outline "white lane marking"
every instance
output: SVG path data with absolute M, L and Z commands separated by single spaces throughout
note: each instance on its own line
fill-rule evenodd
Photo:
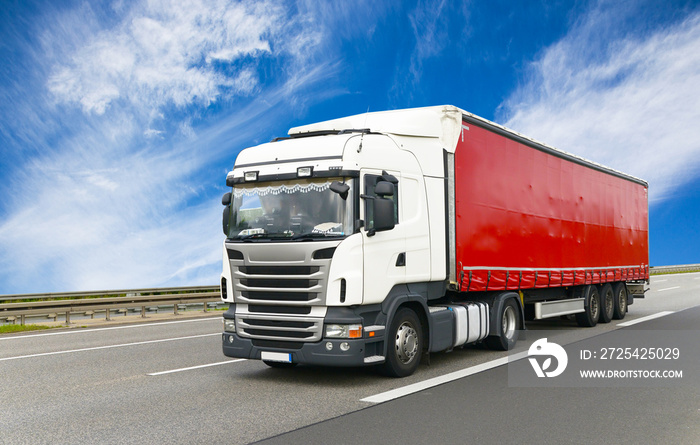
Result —
M 661 317 L 675 313 L 673 311 L 665 311 L 654 314 L 626 322 L 616 324 L 616 327 L 625 327 Z
M 652 280 L 653 283 L 657 283 L 669 281 L 666 279 L 662 279 L 664 280 Z
M 433 378 L 388 391 L 361 399 L 362 402 L 375 403 L 381 403 L 389 401 L 459 379 L 508 364 L 508 362 L 518 360 L 527 357 L 529 352 L 526 351 L 509 356 L 497 359 L 471 367 Z
M 78 349 L 41 353 L 19 356 L 0 358 L 0 361 L 4 361 L 29 358 L 47 356 L 81 352 L 98 350 L 115 348 L 133 346 L 181 340 L 214 336 L 220 336 L 222 333 L 215 333 L 211 334 L 205 334 L 181 337 L 137 342 L 122 344 L 102 346 Z
M 661 289 L 658 289 L 657 292 L 667 291 L 668 290 L 678 289 L 681 287 L 679 286 L 675 286 L 673 287 Z
M 164 371 L 146 374 L 149 376 L 156 376 L 173 373 L 203 368 L 221 365 L 230 363 L 234 363 L 244 361 L 248 359 L 237 359 L 233 360 L 230 360 L 222 362 L 213 363 L 195 366 Z
M 155 321 L 151 323 L 142 323 L 131 325 L 100 328 L 74 328 L 70 331 L 52 332 L 9 337 L 0 337 L 0 341 L 7 340 L 13 340 L 49 336 L 61 335 L 83 333 L 87 333 L 101 331 L 127 329 L 145 327 L 151 327 L 165 325 L 185 323 L 207 321 L 217 320 L 220 321 L 223 317 L 220 315 L 216 317 L 207 317 L 199 319 L 182 320 L 178 321 L 160 322 Z

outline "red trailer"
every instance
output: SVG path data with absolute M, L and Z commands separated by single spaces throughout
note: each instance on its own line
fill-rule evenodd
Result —
M 498 132 L 498 127 L 485 128 L 473 123 L 464 123 L 470 136 L 457 144 L 455 155 L 456 259 L 460 274 L 460 291 L 520 290 L 648 279 L 648 238 L 647 183 L 637 179 L 559 151 L 522 139 L 518 141 L 513 133 Z
M 454 155 L 454 219 L 456 290 L 462 293 L 517 290 L 526 313 L 532 318 L 546 318 L 568 313 L 581 301 L 585 303 L 576 317 L 581 325 L 590 326 L 602 321 L 623 317 L 634 295 L 644 294 L 643 286 L 636 283 L 649 278 L 648 251 L 648 184 L 644 181 L 540 143 L 465 112 L 463 116 L 462 136 L 458 141 Z M 598 300 L 593 302 L 600 314 L 589 314 L 589 300 Z

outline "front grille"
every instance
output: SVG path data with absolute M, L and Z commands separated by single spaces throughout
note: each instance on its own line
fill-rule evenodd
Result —
M 266 301 L 284 301 L 307 302 L 316 298 L 318 294 L 314 293 L 299 292 L 293 293 L 265 292 L 258 292 L 254 291 L 248 292 L 244 291 L 240 293 L 242 297 L 249 300 Z
M 313 333 L 295 332 L 281 331 L 264 330 L 256 329 L 247 329 L 246 331 L 250 336 L 261 337 L 266 336 L 290 338 L 307 340 L 313 337 Z
M 254 313 L 277 314 L 307 315 L 311 313 L 311 307 L 295 306 L 281 306 L 277 305 L 273 306 L 265 305 L 248 305 L 249 312 Z
M 244 266 L 237 268 L 241 273 L 252 276 L 257 275 L 310 275 L 319 271 L 321 267 L 315 266 Z
M 240 252 L 240 256 L 230 257 L 232 295 L 236 304 L 236 323 L 238 336 L 260 342 L 283 345 L 274 347 L 289 348 L 298 342 L 316 342 L 322 340 L 328 275 L 332 258 L 328 255 L 313 256 L 320 249 L 334 249 L 339 241 L 267 244 L 239 243 L 227 245 L 227 249 Z
M 289 279 L 241 279 L 240 281 L 241 285 L 248 287 L 271 288 L 300 289 L 309 288 L 317 285 L 319 280 Z
M 317 265 L 276 265 L 254 266 L 245 265 L 245 254 L 243 264 L 238 266 L 239 261 L 232 261 L 232 273 L 234 293 L 237 302 L 258 304 L 305 305 L 320 305 L 324 303 L 326 283 L 330 260 L 313 260 Z
M 305 329 L 312 327 L 315 324 L 312 322 L 306 322 L 282 320 L 258 320 L 248 319 L 247 323 L 252 326 L 276 327 L 280 327 L 284 328 L 287 327 Z
M 245 338 L 250 338 L 281 341 L 288 340 L 301 340 L 309 342 L 318 341 L 322 338 L 323 318 L 311 318 L 295 316 L 271 315 L 257 315 L 240 313 L 236 312 L 236 325 L 238 335 Z

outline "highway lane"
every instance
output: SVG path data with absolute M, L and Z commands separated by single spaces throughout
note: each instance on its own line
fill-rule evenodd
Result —
M 526 388 L 509 386 L 508 366 L 499 366 L 417 392 L 410 392 L 405 396 L 333 419 L 259 442 L 266 445 L 331 442 L 338 443 L 381 443 L 385 444 L 424 443 L 460 444 L 477 442 L 494 443 L 621 443 L 700 444 L 700 379 L 697 374 L 699 357 L 693 356 L 693 368 L 685 370 L 690 380 L 679 386 L 661 387 L 655 385 L 632 387 L 594 387 Z M 637 300 L 625 320 L 610 323 L 617 328 L 651 331 L 675 331 L 692 336 L 691 341 L 700 337 L 700 273 L 652 277 L 651 289 L 644 300 Z M 555 340 L 562 345 L 582 342 L 575 328 L 566 333 L 554 332 Z M 586 333 L 597 332 L 588 338 L 598 344 L 614 334 L 609 330 L 586 329 Z M 553 323 L 543 321 L 528 324 L 531 330 L 554 329 Z
M 414 376 L 404 379 L 389 379 L 377 376 L 371 369 L 345 369 L 302 367 L 290 370 L 269 369 L 259 361 L 234 361 L 222 356 L 220 346 L 221 321 L 218 317 L 174 323 L 159 323 L 119 329 L 90 329 L 68 334 L 53 332 L 0 338 L 0 378 L 3 383 L 0 423 L 0 442 L 67 443 L 94 441 L 101 443 L 160 443 L 207 442 L 248 443 L 290 432 L 296 434 L 342 420 L 355 413 L 378 411 L 375 417 L 381 421 L 386 406 L 392 403 L 372 404 L 362 400 L 374 395 L 490 362 L 508 354 L 472 348 L 432 356 L 430 366 L 422 365 Z M 700 304 L 700 274 L 666 276 L 652 279 L 652 290 L 644 300 L 636 300 L 624 322 L 665 310 L 677 311 Z M 540 322 L 527 325 L 531 329 L 558 329 L 558 342 L 575 341 L 616 329 L 615 322 L 592 329 L 576 328 L 573 322 Z M 513 394 L 507 385 L 488 383 L 491 373 L 504 372 L 502 367 L 458 380 L 477 381 L 486 395 L 492 391 L 506 398 Z M 409 396 L 422 398 L 443 391 L 444 384 Z M 445 402 L 460 406 L 460 397 L 456 391 L 454 400 L 445 397 Z M 193 367 L 197 368 L 157 375 L 150 374 Z M 358 426 L 351 423 L 340 427 L 355 431 Z M 526 388 L 522 393 L 537 394 L 536 389 Z
M 679 386 L 661 387 L 636 382 L 634 387 L 562 387 L 548 388 L 514 387 L 509 384 L 508 366 L 501 366 L 362 410 L 259 442 L 263 445 L 325 443 L 377 443 L 388 444 L 421 443 L 459 444 L 470 443 L 530 443 L 553 444 L 569 443 L 604 444 L 610 443 L 635 445 L 642 443 L 694 445 L 700 443 L 700 381 L 696 357 L 694 367 L 685 369 L 686 377 L 692 380 Z M 685 332 L 700 332 L 700 305 L 636 325 L 630 329 L 659 330 L 681 330 Z M 599 343 L 612 334 L 608 331 L 595 340 Z
M 155 341 L 182 336 L 205 335 L 217 332 L 222 325 L 221 313 L 210 317 L 150 323 L 143 323 L 122 325 L 106 322 L 98 328 L 86 329 L 53 329 L 49 331 L 36 331 L 19 334 L 6 335 L 0 336 L 0 360 L 20 355 L 43 354 L 68 350 L 65 345 L 70 345 L 70 350 L 91 348 L 145 341 Z

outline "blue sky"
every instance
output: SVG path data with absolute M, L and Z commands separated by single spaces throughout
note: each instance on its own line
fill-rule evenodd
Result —
M 696 1 L 401 1 L 137 1 L 3 1 L 0 16 L 0 284 L 1 294 L 217 283 L 221 267 L 221 196 L 225 191 L 225 176 L 240 149 L 284 135 L 290 127 L 370 111 L 444 104 L 452 104 L 557 147 L 650 181 L 651 265 L 700 263 L 700 4 Z

